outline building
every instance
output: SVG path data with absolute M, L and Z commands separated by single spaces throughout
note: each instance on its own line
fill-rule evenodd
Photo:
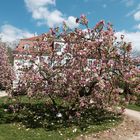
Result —
M 16 86 L 18 83 L 20 79 L 21 73 L 22 75 L 22 70 L 20 70 L 24 67 L 27 67 L 31 65 L 31 60 L 30 62 L 28 58 L 32 56 L 32 52 L 36 50 L 38 51 L 36 52 L 39 52 L 39 48 L 40 49 L 38 45 L 35 45 L 39 42 L 43 43 L 44 44 L 45 44 L 46 49 L 55 49 L 58 55 L 62 53 L 65 46 L 64 42 L 61 38 L 61 40 L 56 40 L 52 42 L 51 48 L 49 48 L 47 44 L 48 42 L 48 38 L 45 37 L 43 33 L 42 35 L 36 36 L 30 38 L 22 39 L 20 40 L 18 46 L 15 48 L 14 53 L 14 65 L 15 77 L 16 77 L 14 81 L 13 82 L 13 87 L 17 87 Z M 48 55 L 44 53 L 43 55 L 42 53 L 42 58 L 43 56 L 46 61 L 47 61 L 48 57 Z M 38 56 L 36 56 L 36 63 L 39 64 L 40 62 L 40 57 Z M 37 67 L 35 66 L 34 66 L 35 68 Z M 65 59 L 63 62 L 64 63 Z M 52 65 L 54 65 L 53 63 Z
M 63 39 L 56 39 L 48 45 L 49 41 L 49 37 L 48 39 L 44 34 L 41 35 L 29 38 L 23 39 L 21 39 L 17 47 L 15 48 L 14 53 L 14 67 L 16 78 L 13 83 L 13 85 L 15 88 L 19 81 L 23 71 L 21 70 L 23 67 L 27 67 L 33 64 L 31 62 L 28 58 L 32 57 L 32 51 L 37 51 L 37 54 L 35 59 L 35 63 L 38 64 L 42 61 L 41 60 L 42 57 L 44 59 L 46 63 L 53 67 L 58 67 L 59 63 L 58 65 L 57 61 L 54 61 L 50 63 L 48 59 L 48 54 L 46 52 L 53 49 L 58 54 L 56 55 L 60 55 L 64 52 L 65 46 L 66 48 L 67 43 L 65 43 Z M 63 57 L 62 62 L 61 60 L 60 65 L 63 64 L 67 64 L 71 58 L 72 57 L 73 57 L 70 52 L 69 54 L 64 54 Z M 92 64 L 95 59 L 93 59 L 89 58 L 88 60 L 87 58 L 87 64 L 88 66 L 92 65 Z M 44 54 L 42 54 L 43 51 L 41 49 L 41 55 L 39 53 L 42 46 L 44 47 L 42 49 L 44 49 L 45 47 Z M 38 42 L 44 44 L 39 46 Z M 71 47 L 74 47 L 74 43 L 72 43 Z M 37 68 L 35 64 L 34 67 L 35 68 Z M 40 55 L 41 57 L 40 59 Z M 86 68 L 88 68 L 87 66 Z

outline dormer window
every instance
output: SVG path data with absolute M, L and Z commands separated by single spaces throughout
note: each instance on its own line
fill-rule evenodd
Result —
M 36 46 L 33 46 L 34 51 L 35 50 L 39 50 L 39 47 L 35 45 Z
M 23 48 L 26 50 L 29 50 L 30 45 L 28 44 L 24 44 Z
M 43 41 L 48 41 L 47 37 L 45 37 L 44 36 Z

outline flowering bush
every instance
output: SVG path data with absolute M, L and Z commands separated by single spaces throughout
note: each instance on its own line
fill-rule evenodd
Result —
M 123 105 L 128 102 L 130 97 L 135 97 L 134 95 L 140 93 L 140 77 L 138 77 L 140 71 L 136 65 L 137 62 L 132 58 L 131 53 L 132 48 L 131 43 L 124 42 L 123 37 L 125 36 L 121 36 L 121 40 L 122 41 L 118 42 L 111 24 L 109 23 L 105 24 L 105 22 L 101 21 L 94 26 L 96 27 L 90 28 L 88 26 L 88 19 L 83 15 L 75 21 L 80 25 L 85 26 L 85 28 L 77 28 L 72 30 L 64 23 L 62 32 L 59 28 L 50 29 L 50 31 L 42 36 L 42 39 L 37 40 L 33 43 L 35 47 L 28 50 L 32 57 L 25 56 L 21 56 L 26 60 L 30 61 L 30 66 L 22 67 L 23 74 L 22 74 L 18 89 L 24 86 L 24 90 L 26 90 L 26 93 L 30 98 L 39 96 L 44 98 L 46 96 L 51 100 L 54 106 L 54 111 L 57 115 L 59 112 L 57 105 L 56 100 L 60 99 L 63 105 L 68 104 L 72 110 L 76 110 L 76 114 L 79 118 L 84 109 L 94 107 L 102 109 L 114 110 L 114 107 Z M 44 41 L 44 38 L 47 38 L 47 41 Z M 59 48 L 62 51 L 58 52 Z M 56 42 L 58 42 L 56 46 Z
M 1 42 L 0 43 L 0 88 L 3 88 L 7 90 L 11 90 L 12 87 L 13 73 L 12 67 L 9 61 L 9 57 L 8 59 L 6 44 Z

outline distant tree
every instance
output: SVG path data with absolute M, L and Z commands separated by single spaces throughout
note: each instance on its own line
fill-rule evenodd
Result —
M 7 46 L 7 51 L 9 60 L 12 65 L 13 65 L 14 61 L 13 49 L 9 46 Z
M 9 60 L 8 51 L 6 45 L 6 44 L 1 41 L 0 42 L 0 89 L 4 89 L 8 91 L 9 90 L 11 90 L 13 77 L 14 76 L 13 73 L 12 65 L 11 65 Z
M 134 57 L 140 57 L 140 51 L 138 50 L 133 50 L 132 55 Z

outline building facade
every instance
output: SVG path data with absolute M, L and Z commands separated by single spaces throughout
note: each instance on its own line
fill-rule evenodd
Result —
M 47 39 L 43 34 L 41 35 L 29 38 L 23 39 L 20 40 L 18 46 L 15 48 L 14 53 L 14 65 L 15 77 L 16 77 L 14 81 L 13 82 L 13 87 L 16 87 L 17 86 L 20 79 L 20 77 L 22 74 L 22 68 L 24 67 L 28 67 L 32 64 L 31 63 L 30 59 L 27 59 L 32 57 L 32 51 L 36 50 L 34 49 L 39 49 L 37 45 L 36 45 L 38 42 L 47 43 Z M 61 55 L 64 49 L 65 45 L 63 40 L 55 40 L 52 44 L 52 48 L 55 49 L 58 55 Z M 41 57 L 37 56 L 36 57 L 35 63 L 38 64 L 40 63 L 40 58 Z M 48 55 L 44 53 L 42 56 L 45 60 L 46 62 L 48 58 Z M 35 64 L 34 67 L 35 68 L 36 68 Z M 64 64 L 64 59 L 63 62 Z M 50 49 L 49 47 L 48 49 Z M 54 65 L 53 63 L 52 65 Z M 46 46 L 47 48 L 47 45 Z

